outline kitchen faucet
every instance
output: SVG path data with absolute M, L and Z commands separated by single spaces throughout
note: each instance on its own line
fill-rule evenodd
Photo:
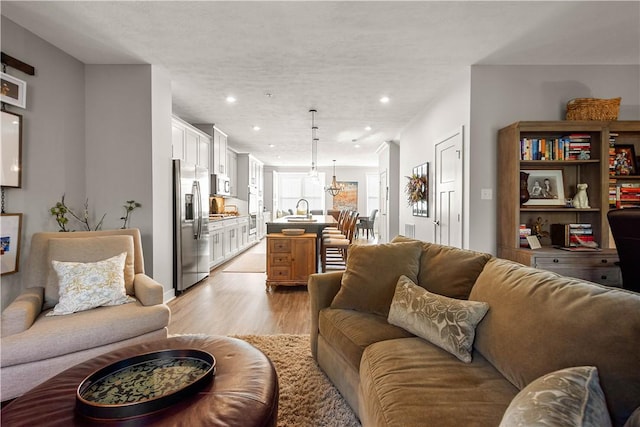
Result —
M 299 205 L 301 202 L 305 202 L 306 208 L 306 217 L 310 217 L 309 210 L 309 202 L 305 199 L 300 199 L 297 201 L 296 208 L 296 212 L 298 209 Z

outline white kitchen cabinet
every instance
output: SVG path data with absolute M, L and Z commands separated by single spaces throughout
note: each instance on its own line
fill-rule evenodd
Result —
M 225 260 L 224 246 L 225 229 L 223 221 L 217 221 L 209 224 L 210 241 L 210 269 L 221 263 Z
M 242 250 L 248 246 L 249 242 L 249 218 L 243 218 L 238 221 L 239 231 L 239 249 Z
M 211 139 L 208 135 L 192 125 L 174 116 L 172 119 L 172 158 L 181 160 L 186 164 L 202 166 L 210 170 L 210 143 Z
M 212 173 L 226 175 L 228 174 L 227 165 L 227 135 L 215 126 L 213 128 L 213 149 L 211 155 L 211 159 Z
M 238 180 L 237 165 L 237 153 L 231 149 L 227 148 L 227 162 L 226 166 L 228 171 L 228 176 L 230 180 L 230 191 L 232 197 L 237 197 Z
M 178 159 L 184 161 L 185 151 L 185 146 L 184 148 L 185 140 L 186 127 L 179 123 L 174 120 L 172 123 L 172 159 Z

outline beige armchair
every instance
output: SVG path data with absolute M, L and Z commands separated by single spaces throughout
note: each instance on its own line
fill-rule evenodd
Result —
M 5 401 L 19 396 L 45 380 L 76 364 L 106 352 L 125 346 L 167 337 L 170 310 L 163 302 L 163 286 L 144 274 L 144 264 L 140 233 L 136 228 L 104 231 L 63 233 L 37 233 L 32 236 L 30 252 L 22 283 L 28 288 L 2 312 L 0 370 L 0 400 Z M 112 306 L 103 306 L 66 315 L 47 316 L 58 300 L 58 286 L 56 274 L 52 267 L 52 260 L 67 262 L 72 261 L 86 263 L 100 261 L 127 252 L 124 271 L 126 293 L 134 298 L 134 302 Z

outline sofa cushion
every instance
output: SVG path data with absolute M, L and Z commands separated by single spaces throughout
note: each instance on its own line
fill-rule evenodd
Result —
M 472 290 L 470 299 L 489 303 L 491 308 L 476 330 L 475 348 L 518 388 L 522 388 L 544 374 L 572 366 L 597 366 L 601 384 L 615 425 L 622 425 L 640 403 L 640 352 L 629 349 L 640 348 L 640 294 L 561 276 L 554 273 L 527 267 L 506 260 L 492 259 L 484 268 Z
M 422 247 L 420 242 L 413 242 L 391 243 L 375 245 L 352 245 L 349 250 L 346 269 L 342 277 L 341 287 L 331 304 L 331 308 L 349 309 L 387 316 L 399 276 L 404 275 L 415 281 L 417 277 Z
M 583 366 L 563 369 L 543 376 L 535 380 L 517 394 L 509 406 L 503 417 L 500 427 L 528 425 L 579 427 L 610 427 L 611 423 L 603 392 L 599 384 L 597 368 L 592 366 Z
M 46 316 L 46 311 L 41 314 L 30 328 L 24 332 L 2 338 L 1 367 L 41 360 L 113 343 L 145 334 L 166 327 L 169 321 L 170 312 L 165 305 L 143 306 L 138 301 L 134 303 L 108 307 L 101 307 L 64 316 Z
M 52 261 L 52 265 L 58 277 L 59 301 L 54 308 L 46 315 L 65 315 L 102 306 L 110 306 L 123 304 L 136 301 L 127 295 L 124 284 L 124 275 L 123 271 L 126 256 L 124 252 L 117 256 L 93 263 L 66 262 Z
M 327 308 L 320 311 L 319 318 L 319 327 L 320 333 L 330 345 L 348 361 L 357 372 L 362 354 L 367 346 L 378 341 L 413 336 L 412 334 L 401 328 L 389 324 L 385 317 L 373 314 L 349 310 Z
M 417 284 L 431 292 L 452 298 L 467 299 L 478 276 L 486 264 L 491 258 L 489 254 L 426 242 L 421 242 L 423 246 L 423 254 L 421 258 Z M 399 242 L 418 241 L 403 236 L 397 236 L 391 242 Z
M 129 235 L 106 236 L 63 238 L 53 238 L 48 240 L 48 260 L 49 270 L 45 290 L 45 309 L 55 306 L 59 300 L 59 291 L 57 275 L 51 265 L 51 261 L 74 262 L 97 262 L 117 255 L 123 252 L 127 253 L 124 270 L 125 289 L 128 295 L 134 295 L 133 283 L 135 274 L 134 263 L 134 244 L 133 237 Z
M 418 286 L 405 276 L 401 276 L 396 287 L 388 318 L 389 323 L 400 327 L 428 341 L 449 352 L 465 363 L 471 362 L 471 353 L 475 332 L 476 325 L 481 321 L 489 308 L 487 303 L 455 299 L 432 293 Z
M 440 427 L 481 426 L 497 426 L 505 410 L 518 391 L 479 354 L 474 354 L 472 363 L 464 364 L 452 355 L 420 338 L 416 337 L 383 341 L 371 345 L 364 351 L 360 367 L 361 390 L 360 409 L 363 425 L 388 426 L 436 426 Z

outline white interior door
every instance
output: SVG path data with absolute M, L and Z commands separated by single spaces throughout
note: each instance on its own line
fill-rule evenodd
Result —
M 436 144 L 435 167 L 435 217 L 434 221 L 435 231 L 435 241 L 440 244 L 462 248 L 462 217 L 463 199 L 462 195 L 463 181 L 463 127 L 456 133 Z
M 387 170 L 380 172 L 379 179 L 379 211 L 380 219 L 378 223 L 379 229 L 380 242 L 383 243 L 388 242 L 388 210 L 389 200 L 388 193 L 389 195 L 388 183 Z

